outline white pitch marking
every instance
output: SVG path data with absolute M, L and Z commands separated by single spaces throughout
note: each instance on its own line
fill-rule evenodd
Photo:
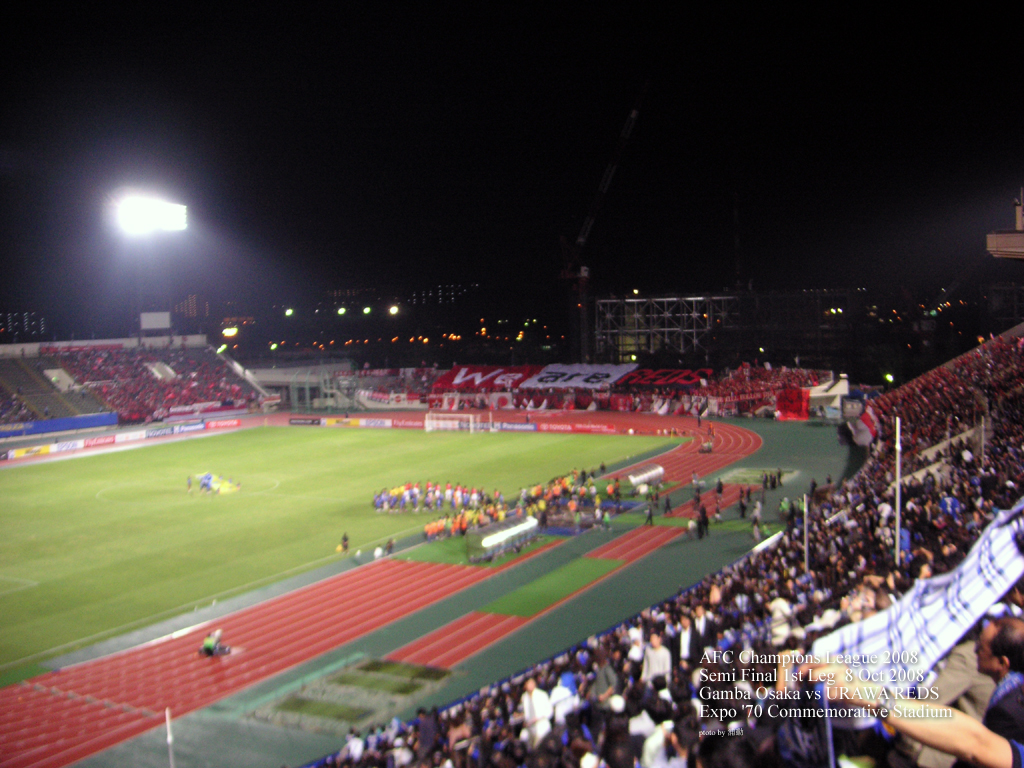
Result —
M 0 575 L 0 595 L 12 594 L 21 591 L 39 586 L 39 582 L 21 578 L 4 576 Z M 2 582 L 12 582 L 14 586 L 8 587 L 3 587 Z

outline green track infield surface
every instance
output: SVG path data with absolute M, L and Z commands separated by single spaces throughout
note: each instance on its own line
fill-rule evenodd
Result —
M 467 553 L 466 539 L 462 536 L 455 536 L 448 538 L 428 543 L 396 555 L 397 558 L 423 562 L 462 565 L 470 565 Z M 510 553 L 490 561 L 474 564 L 486 567 L 496 567 L 508 564 L 517 558 L 558 540 L 552 536 L 540 536 L 518 553 Z
M 359 666 L 363 672 L 374 672 L 407 679 L 442 680 L 452 674 L 446 670 L 393 661 L 371 660 Z
M 554 604 L 622 565 L 622 560 L 591 558 L 580 558 L 516 590 L 481 608 L 481 612 L 530 617 Z
M 336 547 L 347 532 L 353 554 L 361 549 L 364 556 L 389 539 L 419 535 L 431 516 L 425 513 L 378 514 L 372 507 L 372 494 L 404 482 L 466 483 L 516 499 L 522 486 L 544 481 L 573 469 L 615 464 L 673 444 L 657 437 L 503 433 L 495 434 L 426 433 L 416 430 L 261 427 L 195 439 L 150 444 L 131 450 L 81 456 L 70 460 L 5 465 L 0 474 L 0 673 L 174 616 L 343 559 Z M 242 484 L 239 491 L 225 495 L 200 495 L 194 478 L 207 471 Z M 185 489 L 188 476 L 194 477 L 192 494 Z
M 381 677 L 353 672 L 346 672 L 330 678 L 330 682 L 337 685 L 345 685 L 352 686 L 401 695 L 406 695 L 416 692 L 422 687 L 421 683 L 411 679 L 392 679 L 388 677 Z
M 282 702 L 275 707 L 279 711 L 349 722 L 356 722 L 372 712 L 372 710 L 352 707 L 332 702 L 306 699 L 295 697 Z

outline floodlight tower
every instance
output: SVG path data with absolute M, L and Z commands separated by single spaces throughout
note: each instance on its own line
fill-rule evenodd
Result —
M 122 197 L 115 203 L 115 216 L 118 227 L 127 237 L 134 238 L 147 237 L 159 232 L 169 232 L 182 231 L 187 228 L 187 211 L 186 206 L 165 201 L 155 197 L 131 193 Z M 136 272 L 139 318 L 138 339 L 140 348 L 142 343 L 142 267 L 139 263 Z
M 149 235 L 158 231 L 179 231 L 187 229 L 187 206 L 167 202 L 156 198 L 133 195 L 127 195 L 118 201 L 116 209 L 117 221 L 123 232 L 130 236 Z

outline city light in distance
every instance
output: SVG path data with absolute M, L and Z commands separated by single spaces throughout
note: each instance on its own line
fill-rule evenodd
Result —
M 294 314 L 294 310 L 291 308 L 287 308 L 285 311 L 285 315 L 286 317 L 290 317 Z
M 340 315 L 344 315 L 346 312 L 346 308 L 342 307 L 338 307 L 337 313 L 340 317 Z
M 228 338 L 235 337 L 238 333 L 238 327 L 227 327 L 222 330 L 222 335 Z
M 392 316 L 396 315 L 399 311 L 399 309 L 397 305 L 392 305 L 389 309 L 389 314 L 393 315 Z
M 371 313 L 371 307 L 367 306 L 363 308 L 363 313 L 367 315 Z

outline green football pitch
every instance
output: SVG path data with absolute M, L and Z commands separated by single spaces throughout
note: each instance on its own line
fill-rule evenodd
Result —
M 334 550 L 347 531 L 352 549 L 370 549 L 392 537 L 415 535 L 430 517 L 429 513 L 378 514 L 370 504 L 375 491 L 408 481 L 465 483 L 514 497 L 523 485 L 541 482 L 576 468 L 612 465 L 673 445 L 663 438 L 624 436 L 423 433 L 417 431 L 292 428 L 260 428 L 60 461 L 4 467 L 0 477 L 0 672 L 209 604 L 212 599 L 240 593 L 341 558 Z M 186 491 L 186 478 L 207 472 L 242 483 L 239 492 L 214 496 Z

